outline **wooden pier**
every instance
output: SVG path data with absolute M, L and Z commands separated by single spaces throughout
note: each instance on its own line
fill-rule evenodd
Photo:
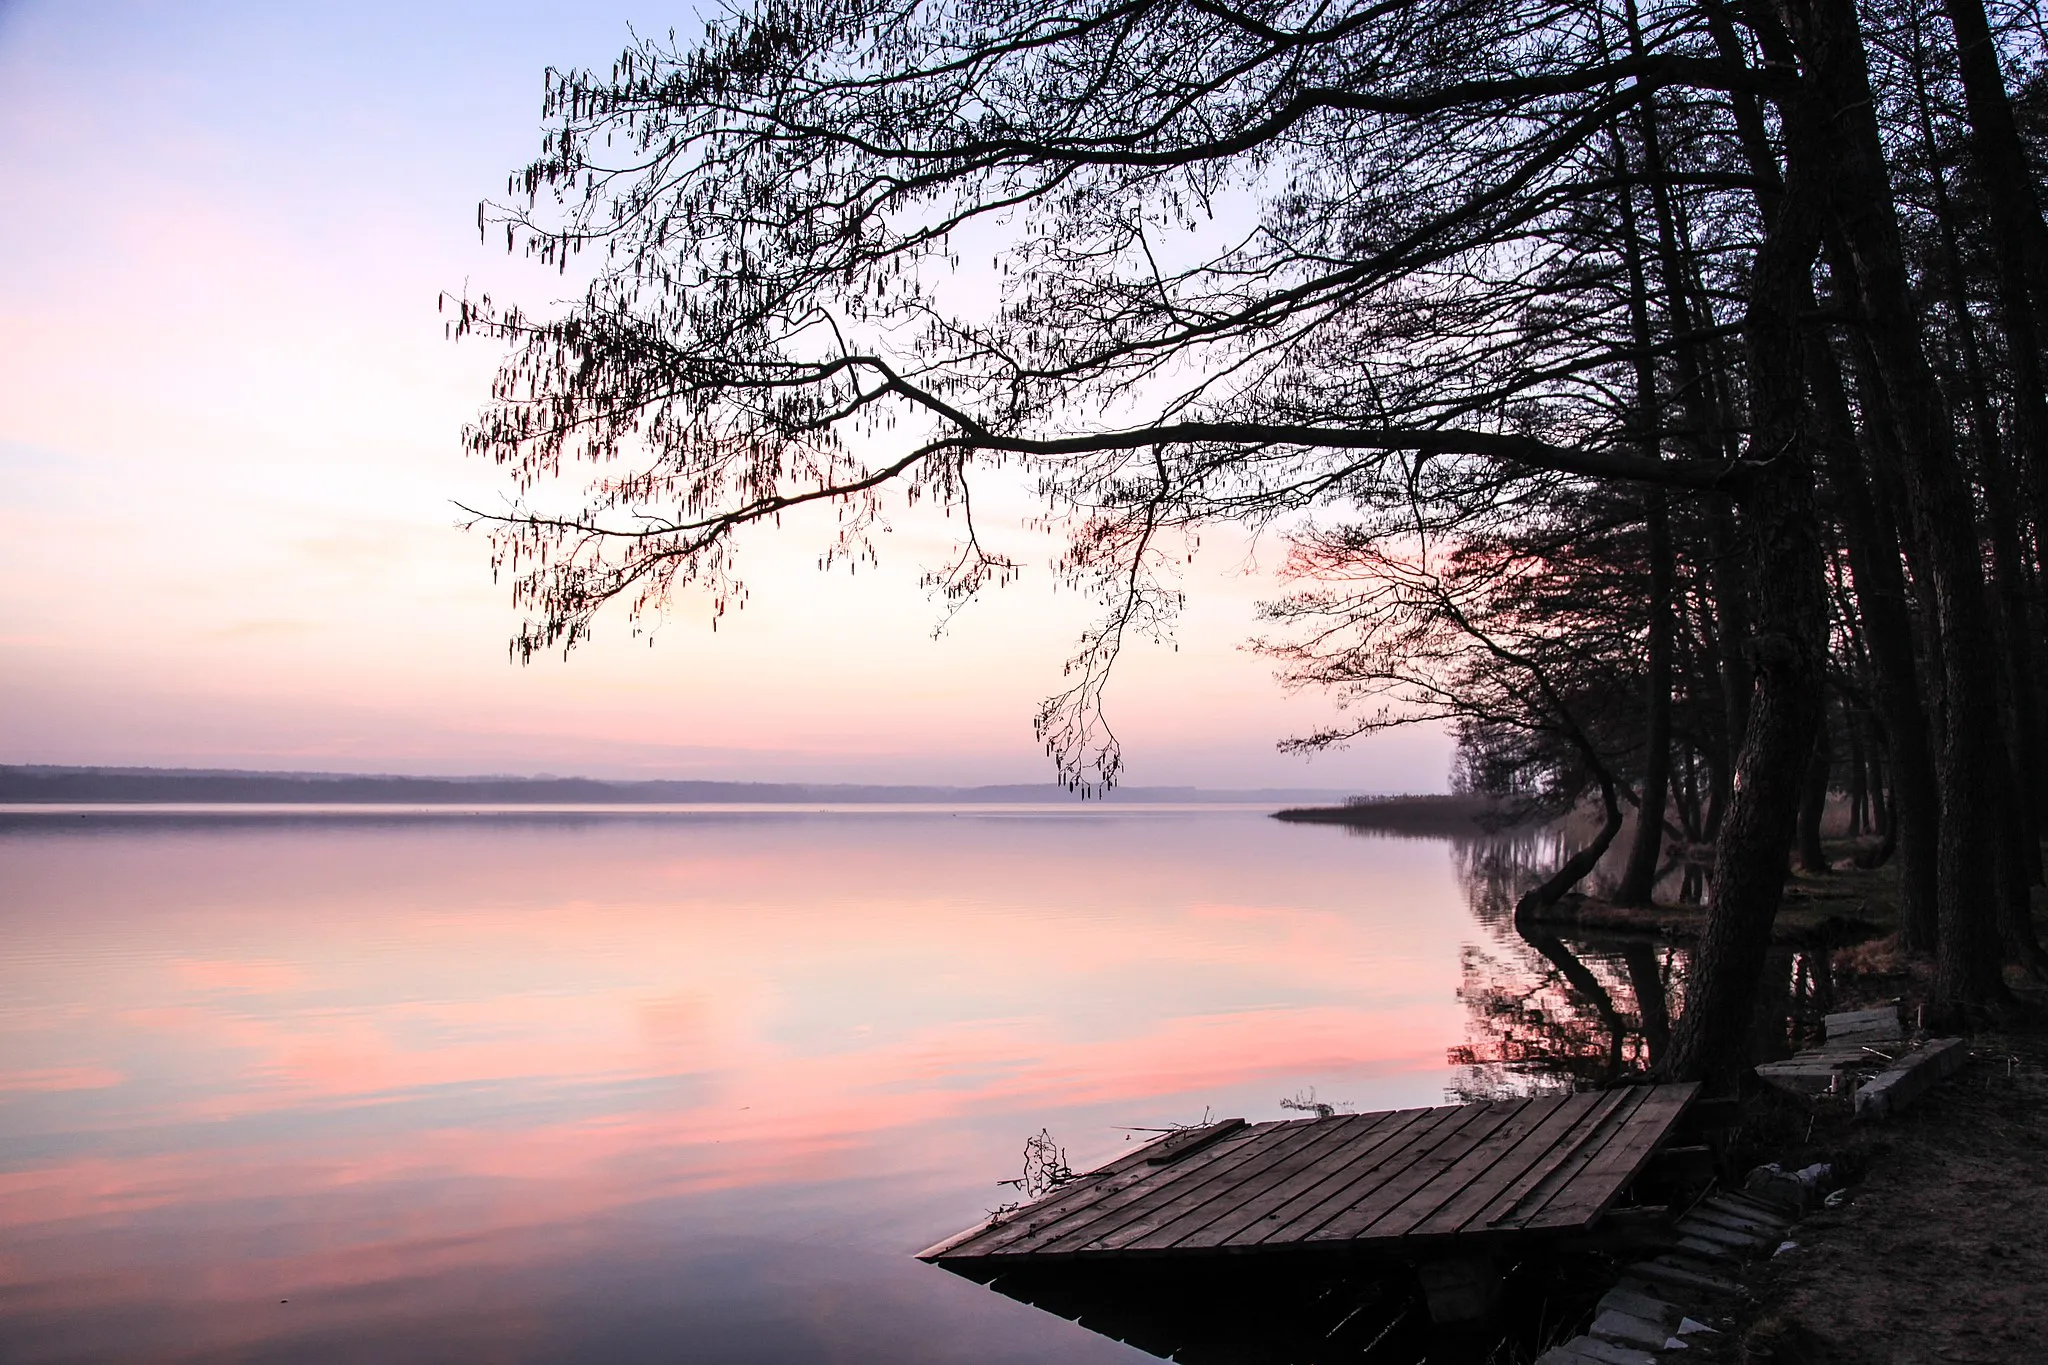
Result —
M 983 1283 L 1014 1268 L 1089 1258 L 1194 1257 L 1329 1249 L 1428 1263 L 1463 1256 L 1492 1257 L 1520 1241 L 1590 1231 L 1670 1137 L 1698 1088 L 1688 1085 L 1654 1085 L 1531 1099 L 1250 1124 L 1238 1118 L 1171 1133 L 1043 1196 L 924 1250 L 918 1257 Z

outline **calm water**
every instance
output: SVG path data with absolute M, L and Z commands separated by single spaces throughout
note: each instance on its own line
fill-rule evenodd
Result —
M 1601 1012 L 1503 924 L 1499 865 L 1518 856 L 1439 841 L 1366 838 L 1236 810 L 868 811 L 579 815 L 0 815 L 0 1360 L 1136 1362 L 1150 1357 L 910 1259 L 1008 1199 L 1026 1136 L 1048 1128 L 1080 1169 L 1118 1153 L 1139 1129 L 1224 1116 L 1274 1118 L 1298 1094 L 1371 1110 L 1532 1083 L 1529 1060 L 1604 1047 Z M 1616 1010 L 1633 1010 L 1625 962 L 1588 955 Z

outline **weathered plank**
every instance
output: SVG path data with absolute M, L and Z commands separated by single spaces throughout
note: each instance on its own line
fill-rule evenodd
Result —
M 1374 1140 L 1345 1147 L 1332 1154 L 1331 1160 L 1273 1189 L 1262 1202 L 1265 1214 L 1232 1236 L 1229 1246 L 1254 1247 L 1282 1237 L 1283 1231 L 1359 1182 L 1386 1178 L 1411 1156 L 1434 1140 L 1454 1121 L 1453 1111 L 1440 1106 L 1414 1113 L 1396 1129 L 1390 1128 L 1374 1136 Z
M 1504 1197 L 1543 1163 L 1598 1107 L 1602 1096 L 1596 1092 L 1577 1092 L 1563 1096 L 1534 1129 L 1524 1135 L 1496 1166 L 1411 1229 L 1411 1236 L 1451 1235 L 1469 1227 L 1497 1200 Z
M 1246 1120 L 1236 1117 L 1201 1127 L 1182 1130 L 1169 1134 L 1157 1142 L 1149 1144 L 1139 1153 L 1148 1165 L 1163 1165 L 1175 1162 L 1246 1127 Z
M 1308 1128 L 1303 1124 L 1261 1124 L 1162 1169 L 1151 1180 L 1111 1196 L 1076 1220 L 1068 1220 L 1021 1243 L 1019 1249 L 1058 1254 L 1087 1246 L 1144 1216 L 1162 1202 L 1202 1189 L 1214 1189 L 1218 1181 L 1250 1160 L 1260 1158 L 1276 1133 L 1281 1141 L 1299 1137 Z
M 1565 1228 L 1584 1226 L 1596 1221 L 1649 1160 L 1660 1138 L 1669 1131 L 1699 1087 L 1690 1084 L 1646 1086 L 1644 1099 L 1627 1114 L 1619 1128 L 1572 1180 L 1527 1220 L 1526 1226 Z
M 1357 1125 L 1331 1121 L 1326 1125 L 1311 1121 L 1295 1121 L 1272 1133 L 1261 1143 L 1247 1146 L 1238 1160 L 1220 1163 L 1204 1172 L 1202 1178 L 1177 1181 L 1158 1188 L 1151 1198 L 1133 1205 L 1128 1216 L 1112 1227 L 1101 1227 L 1079 1248 L 1091 1251 L 1128 1248 L 1186 1216 L 1199 1216 L 1206 1208 L 1234 1209 L 1246 1196 L 1247 1187 L 1256 1188 L 1267 1171 L 1301 1150 L 1314 1148 L 1329 1129 Z
M 1015 1243 L 1015 1251 L 1043 1252 L 1071 1248 L 1133 1216 L 1132 1210 L 1161 1196 L 1162 1191 L 1186 1182 L 1201 1180 L 1244 1159 L 1257 1147 L 1257 1140 L 1271 1130 L 1291 1126 L 1278 1122 L 1257 1125 L 1200 1150 L 1179 1163 L 1148 1168 L 1147 1177 Z
M 1520 1228 L 1544 1208 L 1559 1191 L 1567 1186 L 1614 1135 L 1622 1130 L 1628 1114 L 1642 1101 L 1641 1090 L 1630 1089 L 1614 1092 L 1613 1102 L 1604 1105 L 1574 1132 L 1570 1146 L 1545 1163 L 1545 1171 L 1510 1204 L 1487 1214 L 1487 1226 L 1494 1228 Z
M 1619 1345 L 1652 1352 L 1661 1351 L 1670 1334 L 1661 1325 L 1615 1309 L 1607 1309 L 1598 1312 L 1589 1330 L 1591 1336 Z
M 1412 1128 L 1410 1140 L 1368 1167 L 1342 1173 L 1342 1178 L 1318 1188 L 1315 1199 L 1301 1201 L 1301 1206 L 1260 1235 L 1260 1244 L 1303 1241 L 1328 1222 L 1401 1175 L 1443 1143 L 1453 1139 L 1465 1128 L 1488 1117 L 1486 1105 L 1476 1105 L 1436 1111 L 1440 1117 L 1429 1125 Z
M 1702 1201 L 1701 1207 L 1715 1209 L 1734 1215 L 1749 1218 L 1765 1229 L 1775 1229 L 1780 1235 L 1790 1227 L 1791 1221 L 1784 1207 L 1737 1191 L 1723 1190 Z
M 1685 1317 L 1680 1308 L 1659 1297 L 1617 1284 L 1598 1301 L 1597 1311 L 1615 1311 L 1659 1326 L 1668 1335 L 1676 1330 Z
M 1307 1163 L 1258 1190 L 1251 1198 L 1216 1221 L 1184 1236 L 1175 1246 L 1190 1250 L 1228 1245 L 1257 1244 L 1270 1225 L 1279 1225 L 1299 1201 L 1319 1198 L 1318 1189 L 1360 1166 L 1375 1164 L 1407 1142 L 1410 1130 L 1428 1126 L 1442 1112 L 1438 1109 L 1412 1109 L 1385 1113 L 1385 1122 L 1344 1137 L 1336 1146 L 1320 1149 L 1321 1159 Z
M 1527 1101 L 1517 1105 L 1506 1121 L 1442 1169 L 1439 1174 L 1353 1233 L 1368 1238 L 1405 1236 L 1459 1196 L 1501 1188 L 1513 1176 L 1500 1171 L 1501 1162 L 1563 1105 L 1560 1097 Z
M 1454 1127 L 1454 1111 L 1443 1107 L 1425 1110 L 1386 1143 L 1318 1173 L 1315 1181 L 1302 1183 L 1268 1213 L 1267 1217 L 1238 1235 L 1232 1245 L 1251 1246 L 1290 1241 L 1297 1231 L 1315 1226 L 1348 1199 L 1355 1199 L 1392 1175 Z
M 1897 1112 L 1967 1063 L 1970 1054 L 1965 1039 L 1951 1038 L 1931 1042 L 1917 1051 L 1903 1055 L 1895 1064 L 1861 1087 L 1855 1094 L 1854 1110 L 1856 1118 L 1867 1120 L 1883 1119 Z
M 1506 1222 L 1523 1203 L 1555 1176 L 1556 1172 L 1595 1134 L 1615 1109 L 1629 1099 L 1629 1091 L 1615 1090 L 1595 1094 L 1593 1103 L 1578 1115 L 1572 1127 L 1560 1136 L 1554 1146 L 1462 1225 L 1460 1230 L 1492 1229 Z
M 1190 1245 L 1219 1245 L 1237 1229 L 1254 1224 L 1293 1192 L 1310 1184 L 1357 1155 L 1396 1139 L 1405 1122 L 1430 1111 L 1410 1110 L 1359 1116 L 1350 1124 L 1331 1120 L 1310 1121 L 1306 1126 L 1315 1130 L 1312 1140 L 1279 1152 L 1259 1169 L 1245 1171 L 1228 1198 L 1217 1198 L 1160 1224 L 1141 1238 L 1124 1244 L 1140 1251 Z
M 1006 1250 L 1058 1222 L 1067 1220 L 1138 1184 L 1162 1179 L 1174 1167 L 1154 1165 L 1148 1159 L 1148 1149 L 1157 1144 L 1149 1144 L 1021 1209 L 1006 1219 L 994 1222 L 975 1239 L 948 1249 L 953 1254 L 989 1255 Z M 1226 1120 L 1227 1124 L 1242 1128 L 1242 1120 Z M 930 1259 L 931 1252 L 919 1254 Z
M 1453 1166 L 1526 1108 L 1527 1102 L 1488 1104 L 1479 1119 L 1466 1123 L 1387 1182 L 1334 1215 L 1331 1219 L 1308 1235 L 1309 1240 L 1351 1239 L 1359 1236 L 1409 1198 L 1429 1187 Z
M 1854 1039 L 1859 1041 L 1898 1040 L 1904 1035 L 1897 1006 L 1886 1006 L 1867 1010 L 1832 1013 L 1824 1016 L 1823 1029 L 1825 1038 L 1831 1042 Z

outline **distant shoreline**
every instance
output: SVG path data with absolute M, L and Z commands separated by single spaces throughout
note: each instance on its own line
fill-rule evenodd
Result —
M 0 804 L 39 805 L 533 806 L 540 807 L 748 805 L 1076 805 L 1261 805 L 1333 799 L 1338 793 L 1313 789 L 1224 790 L 1182 786 L 1124 787 L 1085 800 L 1053 783 L 967 786 L 681 780 L 614 780 L 574 777 L 427 777 L 325 773 L 284 773 L 226 770 L 0 765 Z
M 1275 819 L 1289 822 L 1333 824 L 1392 833 L 1435 834 L 1478 834 L 1532 822 L 1535 817 L 1486 797 L 1451 794 L 1356 797 L 1338 805 L 1287 808 L 1272 813 Z

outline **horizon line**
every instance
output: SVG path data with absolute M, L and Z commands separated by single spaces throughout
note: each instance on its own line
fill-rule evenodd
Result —
M 422 774 L 322 770 L 0 763 L 0 801 L 46 802 L 245 799 L 294 800 L 319 795 L 344 799 L 337 788 L 350 789 L 354 799 L 417 799 L 432 796 L 471 801 L 489 795 L 486 788 L 513 788 L 518 795 L 563 797 L 565 787 L 615 801 L 638 793 L 642 798 L 721 800 L 773 798 L 815 799 L 823 795 L 921 800 L 1046 798 L 1132 800 L 1140 797 L 1253 801 L 1397 794 L 1318 786 L 1211 787 L 1190 783 L 1129 785 L 1083 793 L 1054 781 L 965 783 L 772 780 L 726 777 L 595 777 L 554 773 Z

